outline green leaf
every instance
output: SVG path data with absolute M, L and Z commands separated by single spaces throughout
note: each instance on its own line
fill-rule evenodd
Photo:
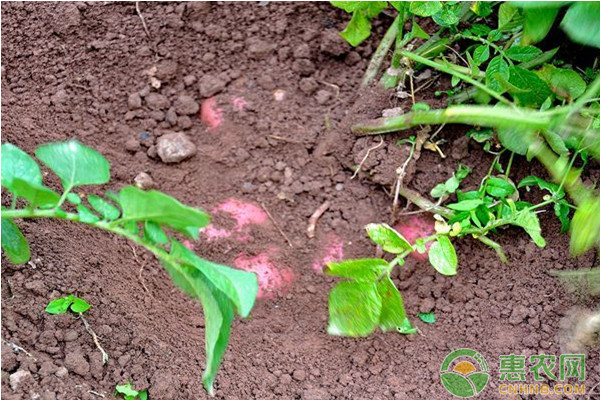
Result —
M 42 179 L 42 175 L 39 167 L 33 158 L 19 148 L 9 143 L 5 143 L 1 145 L 1 150 L 2 168 L 0 169 L 1 181 L 1 185 L 13 192 L 13 182 L 15 178 L 18 178 L 34 185 L 41 185 Z
M 120 215 L 120 210 L 102 198 L 98 196 L 92 194 L 87 197 L 90 204 L 97 212 L 101 214 L 104 220 L 111 221 L 117 219 Z
M 413 334 L 417 332 L 418 332 L 417 328 L 412 327 L 412 326 L 409 319 L 405 318 L 402 324 L 402 325 L 397 328 L 398 332 L 404 334 Z
M 247 317 L 253 307 L 258 291 L 258 282 L 256 274 L 249 272 L 231 268 L 202 259 L 182 244 L 175 240 L 172 240 L 171 255 L 176 258 L 195 267 L 205 276 L 208 281 L 227 296 L 235 306 L 237 313 L 243 317 Z
M 71 192 L 67 194 L 66 199 L 71 203 L 75 205 L 77 205 L 81 204 L 82 201 L 80 196 L 77 193 Z
M 184 292 L 192 297 L 200 300 L 204 311 L 205 328 L 206 367 L 203 376 L 203 385 L 210 395 L 214 394 L 213 384 L 220 364 L 225 353 L 230 334 L 231 326 L 234 316 L 232 304 L 225 294 L 211 284 L 195 265 L 179 264 L 172 264 L 162 260 L 163 265 L 177 286 L 181 288 Z
M 560 8 L 554 8 L 540 7 L 538 8 L 525 8 L 524 13 L 523 36 L 522 43 L 526 45 L 539 42 L 546 37 L 554 22 Z
M 132 388 L 131 383 L 127 383 L 123 385 L 117 385 L 115 389 L 115 396 L 122 395 L 125 400 L 134 400 L 138 398 L 141 400 L 147 399 L 147 391 L 138 391 Z
M 520 155 L 526 155 L 530 145 L 534 142 L 535 138 L 535 133 L 530 131 L 524 131 L 517 128 L 514 129 L 502 128 L 497 131 L 499 140 L 505 148 Z
M 157 223 L 150 221 L 146 221 L 143 228 L 144 238 L 154 244 L 165 244 L 169 242 L 168 236 L 164 232 Z
M 600 3 L 591 1 L 583 1 L 579 2 L 575 2 L 570 6 L 561 23 L 561 27 L 569 36 L 574 41 L 589 46 L 600 47 L 600 29 L 598 23 L 600 19 Z
M 541 189 L 546 190 L 558 198 L 563 198 L 565 195 L 564 189 L 559 189 L 559 185 L 552 183 L 546 181 L 536 176 L 531 175 L 522 179 L 518 184 L 518 188 L 529 186 L 536 186 Z
M 539 220 L 536 214 L 532 210 L 528 209 L 525 209 L 518 212 L 509 222 L 510 224 L 518 226 L 524 229 L 528 234 L 537 246 L 544 247 L 546 243 L 544 239 L 541 235 L 541 229 Z
M 359 259 L 355 260 L 346 260 L 339 262 L 333 262 L 327 263 L 327 267 L 325 273 L 329 275 L 352 279 L 361 282 L 373 282 L 380 278 L 384 273 L 390 269 L 389 263 L 382 259 Z
M 69 190 L 74 187 L 85 185 L 103 184 L 108 182 L 110 178 L 110 164 L 101 154 L 75 140 L 71 140 L 66 142 L 59 142 L 47 144 L 38 147 L 35 153 L 37 157 L 57 175 L 61 180 L 64 189 Z
M 377 290 L 377 283 L 355 282 L 344 281 L 337 284 L 331 291 L 329 297 L 329 320 L 328 333 L 332 335 L 341 335 L 355 337 L 365 337 L 374 331 L 378 324 L 382 309 L 382 302 Z
M 54 315 L 58 314 L 62 314 L 66 313 L 73 302 L 75 296 L 69 295 L 50 301 L 45 309 L 46 313 L 47 312 Z
M 457 256 L 453 245 L 448 237 L 444 236 L 439 236 L 437 241 L 433 242 L 428 252 L 430 264 L 440 273 L 444 275 L 451 276 L 457 274 Z
M 431 196 L 435 198 L 439 198 L 455 193 L 461 183 L 472 170 L 468 167 L 461 164 L 451 178 L 450 178 L 444 183 L 439 184 L 434 187 L 430 192 Z
M 121 190 L 119 196 L 119 203 L 122 209 L 122 219 L 115 221 L 121 223 L 121 221 L 150 221 L 155 222 L 162 226 L 165 225 L 191 238 L 197 239 L 199 235 L 199 229 L 208 225 L 209 221 L 209 216 L 201 210 L 186 206 L 182 204 L 174 198 L 163 193 L 154 190 L 144 191 L 133 186 L 128 186 Z
M 519 105 L 527 107 L 539 108 L 547 99 L 552 93 L 548 84 L 541 79 L 537 74 L 533 72 L 518 66 L 512 66 L 509 70 L 510 77 L 509 80 L 510 84 L 519 89 L 519 91 L 509 90 L 512 96 Z
M 40 184 L 25 180 L 15 177 L 12 182 L 12 190 L 15 195 L 26 199 L 31 207 L 50 207 L 56 205 L 60 199 L 60 195 L 54 191 Z
M 433 15 L 432 18 L 436 24 L 442 27 L 451 27 L 456 25 L 460 22 L 460 18 L 461 4 L 454 5 L 456 6 L 447 5 L 440 11 Z
M 483 200 L 479 199 L 472 199 L 470 200 L 464 200 L 457 203 L 448 204 L 447 207 L 453 210 L 460 211 L 470 211 L 476 209 L 479 205 L 483 204 Z
M 349 44 L 355 47 L 357 46 L 370 36 L 371 30 L 371 23 L 364 13 L 358 11 L 353 13 L 353 15 L 350 21 L 344 30 L 340 34 Z
M 483 1 L 474 1 L 471 6 L 470 8 L 477 16 L 481 17 L 485 17 L 489 16 L 492 12 L 492 9 L 491 2 Z
M 561 232 L 563 233 L 568 231 L 570 226 L 570 222 L 568 217 L 570 212 L 570 208 L 568 203 L 566 200 L 562 200 L 554 203 L 554 208 L 555 214 L 561 223 Z
M 91 307 L 89 303 L 82 299 L 77 297 L 74 297 L 72 303 L 70 307 L 71 311 L 75 312 L 76 313 L 82 313 L 86 311 Z
M 511 29 L 513 24 L 511 24 L 518 16 L 519 12 L 518 8 L 514 7 L 511 3 L 507 2 L 503 2 L 500 6 L 498 10 L 498 30 L 504 30 Z
M 504 198 L 512 196 L 516 190 L 512 184 L 506 180 L 496 177 L 490 177 L 486 182 L 486 192 L 490 195 L 499 198 Z
M 411 244 L 398 232 L 387 224 L 377 224 L 373 223 L 367 225 L 365 228 L 371 240 L 381 247 L 384 251 L 395 254 L 399 254 L 406 251 L 412 251 L 413 249 Z
M 562 137 L 556 133 L 548 130 L 544 130 L 540 132 L 553 151 L 560 155 L 568 155 L 569 151 Z
M 550 80 L 550 88 L 559 96 L 569 101 L 576 99 L 584 93 L 586 88 L 586 84 L 585 82 L 578 73 L 570 69 L 563 69 L 557 68 L 552 70 L 552 74 Z
M 571 222 L 571 234 L 570 251 L 573 256 L 579 256 L 592 248 L 600 236 L 600 197 L 587 196 L 577 208 Z
M 410 34 L 411 38 L 419 38 L 424 39 L 426 40 L 430 38 L 430 35 L 426 33 L 414 19 L 413 18 L 412 26 Z
M 483 143 L 488 141 L 493 138 L 494 134 L 494 133 L 493 129 L 487 128 L 483 129 L 472 129 L 467 132 L 466 135 L 470 138 L 474 140 L 479 143 Z
M 378 323 L 381 330 L 385 332 L 391 330 L 401 327 L 406 317 L 403 301 L 401 295 L 391 279 L 387 275 L 377 283 L 377 291 L 381 299 L 381 312 Z
M 429 313 L 419 313 L 418 315 L 421 320 L 426 323 L 431 324 L 435 323 L 437 319 L 435 313 L 431 312 L 427 312 Z
M 489 46 L 485 45 L 478 45 L 473 52 L 473 58 L 475 62 L 479 65 L 480 65 L 488 60 L 490 56 L 490 50 Z
M 527 62 L 532 60 L 536 58 L 542 54 L 542 50 L 534 46 L 514 46 L 509 48 L 509 49 L 505 51 L 505 55 L 509 58 L 514 61 L 521 62 Z
M 508 81 L 510 74 L 509 66 L 502 56 L 496 56 L 489 62 L 485 73 L 486 79 L 486 85 L 492 90 L 496 92 L 500 93 L 504 92 L 504 88 L 501 81 L 504 80 Z
M 6 218 L 1 218 L 1 246 L 9 260 L 16 265 L 22 265 L 29 261 L 31 256 L 29 246 L 27 241 L 16 224 L 13 221 Z
M 443 6 L 441 1 L 411 1 L 410 6 L 410 12 L 418 16 L 425 17 L 432 16 L 442 10 Z
M 82 204 L 77 205 L 77 209 L 79 216 L 79 220 L 84 223 L 91 224 L 95 223 L 101 220 L 100 219 L 97 215 L 96 215 L 88 208 Z

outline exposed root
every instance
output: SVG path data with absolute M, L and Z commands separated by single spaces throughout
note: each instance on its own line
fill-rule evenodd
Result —
M 273 224 L 286 241 L 291 248 L 295 247 L 294 246 L 289 238 L 276 222 L 273 216 L 272 215 L 265 206 L 261 202 L 261 206 Z
M 331 205 L 330 201 L 325 201 L 320 207 L 316 209 L 309 219 L 309 221 L 307 229 L 307 236 L 310 238 L 314 238 L 315 234 L 316 224 L 318 220 L 323 214 L 330 206 Z
M 82 313 L 79 313 L 79 317 L 82 321 L 87 332 L 91 335 L 94 342 L 99 351 L 101 352 L 102 356 L 102 364 L 104 365 L 108 362 L 109 358 L 108 354 L 106 352 L 102 347 L 99 342 L 99 340 L 96 334 L 92 329 L 85 318 L 84 317 Z
M 383 145 L 384 143 L 383 137 L 380 137 L 381 141 L 381 142 L 374 146 L 368 149 L 367 152 L 359 164 L 354 173 L 351 177 L 351 180 L 355 178 L 362 168 L 362 167 L 368 158 L 371 152 L 372 151 L 377 149 Z
M 13 350 L 16 353 L 22 352 L 29 357 L 33 358 L 35 360 L 37 359 L 30 353 L 22 347 L 14 343 L 6 341 L 6 340 L 2 338 L 2 343 L 3 343 Z

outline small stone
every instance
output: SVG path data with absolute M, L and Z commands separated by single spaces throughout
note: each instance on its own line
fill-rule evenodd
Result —
M 335 190 L 338 191 L 342 191 L 344 189 L 344 185 L 341 183 L 339 183 L 335 185 Z
M 165 113 L 162 111 L 158 110 L 154 110 L 150 112 L 149 111 L 148 116 L 149 118 L 156 121 L 158 123 L 162 122 L 165 118 Z
M 157 141 L 156 149 L 158 155 L 164 163 L 178 163 L 195 155 L 197 151 L 195 144 L 182 132 L 176 132 L 163 135 Z
M 276 46 L 267 42 L 260 40 L 250 40 L 248 47 L 248 53 L 249 57 L 258 60 L 264 59 L 269 56 Z
M 345 64 L 351 66 L 356 64 L 360 61 L 362 57 L 361 56 L 358 52 L 354 51 L 350 51 L 347 55 L 345 59 Z
M 167 97 L 161 94 L 152 92 L 154 93 L 147 94 L 149 95 L 145 98 L 147 106 L 151 109 L 154 110 L 168 109 L 170 107 L 170 103 Z
M 256 186 L 251 182 L 247 181 L 242 184 L 242 192 L 245 193 L 251 193 L 255 191 L 256 190 Z
M 130 139 L 125 143 L 125 147 L 126 151 L 131 152 L 129 153 L 134 153 L 141 149 L 141 147 L 139 141 L 135 139 Z
M 56 393 L 48 391 L 45 391 L 45 392 L 41 394 L 40 400 L 56 400 Z
M 311 95 L 318 89 L 319 85 L 315 79 L 311 77 L 307 77 L 309 78 L 304 78 L 300 79 L 299 84 L 299 88 L 303 93 L 307 95 Z
M 90 366 L 88 362 L 82 354 L 78 352 L 70 352 L 66 355 L 64 364 L 66 368 L 81 376 L 86 376 L 90 370 Z
M 183 79 L 184 84 L 186 87 L 189 86 L 193 85 L 196 81 L 197 80 L 196 76 L 192 75 L 186 75 Z
M 315 98 L 316 100 L 319 105 L 324 105 L 328 103 L 332 97 L 332 93 L 326 90 L 320 90 L 316 92 Z
M 134 179 L 135 186 L 139 188 L 139 189 L 146 190 L 152 189 L 156 187 L 155 183 L 150 175 L 144 172 L 140 172 Z
M 306 379 L 306 375 L 307 375 L 305 371 L 300 369 L 298 369 L 294 371 L 292 376 L 294 380 L 299 381 L 303 381 Z
M 181 95 L 174 101 L 174 107 L 177 114 L 182 115 L 192 115 L 197 113 L 199 109 L 199 104 L 190 96 L 185 95 Z
M 273 91 L 273 97 L 275 101 L 279 102 L 284 100 L 286 96 L 286 91 L 281 89 L 277 89 Z
M 314 294 L 318 291 L 317 290 L 315 286 L 311 285 L 310 285 L 306 287 L 306 289 L 309 293 Z
M 69 342 L 77 340 L 79 336 L 78 332 L 75 330 L 69 330 L 64 334 L 64 338 L 62 339 L 66 342 Z
M 226 86 L 226 82 L 219 78 L 213 75 L 207 74 L 202 77 L 199 81 L 199 92 L 202 97 L 210 97 L 224 90 Z
M 139 93 L 133 93 L 128 96 L 128 108 L 129 110 L 133 110 L 138 109 L 142 107 L 142 99 Z
M 292 381 L 292 377 L 288 374 L 282 374 L 279 379 L 280 379 L 280 382 L 285 385 L 289 385 Z
M 179 116 L 177 119 L 177 126 L 181 129 L 188 129 L 192 127 L 193 123 L 190 117 L 186 116 Z
M 52 361 L 46 361 L 44 362 L 43 362 L 38 373 L 40 376 L 45 377 L 50 375 L 56 372 L 58 368 Z
M 33 382 L 33 378 L 30 371 L 23 370 L 19 370 L 14 373 L 10 375 L 9 379 L 10 385 L 13 391 L 17 391 L 20 385 L 30 386 Z
M 165 115 L 165 121 L 169 123 L 171 126 L 175 126 L 177 123 L 178 116 L 174 108 L 172 106 L 167 112 Z
M 68 370 L 67 368 L 63 366 L 64 367 L 57 368 L 59 369 L 55 372 L 55 376 L 59 377 L 60 378 L 64 377 L 68 374 Z
M 153 145 L 149 147 L 147 151 L 147 156 L 152 159 L 156 159 L 158 157 L 156 145 Z

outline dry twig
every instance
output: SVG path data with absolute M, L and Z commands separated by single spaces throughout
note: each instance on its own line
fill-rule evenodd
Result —
M 273 224 L 279 232 L 284 238 L 290 247 L 292 248 L 294 247 L 290 239 L 289 238 L 276 222 L 274 218 L 265 206 L 261 202 L 261 206 L 268 216 Z

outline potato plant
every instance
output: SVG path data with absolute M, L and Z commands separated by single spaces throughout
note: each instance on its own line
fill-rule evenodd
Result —
M 199 229 L 208 225 L 210 216 L 201 210 L 184 205 L 171 196 L 155 190 L 145 191 L 133 186 L 123 187 L 118 193 L 107 191 L 103 197 L 92 193 L 82 197 L 72 190 L 84 186 L 107 184 L 110 179 L 110 164 L 100 153 L 74 140 L 42 145 L 35 150 L 35 157 L 59 177 L 62 184 L 62 194 L 42 183 L 42 173 L 36 161 L 21 149 L 9 143 L 2 144 L 1 151 L 2 159 L 1 184 L 12 196 L 11 207 L 2 207 L 1 220 L 1 245 L 7 258 L 14 264 L 25 264 L 30 258 L 30 249 L 27 241 L 15 222 L 20 219 L 41 218 L 60 219 L 80 223 L 125 237 L 155 255 L 179 288 L 191 297 L 200 300 L 204 309 L 206 361 L 203 383 L 209 393 L 213 394 L 213 384 L 227 345 L 234 313 L 246 318 L 253 307 L 258 290 L 256 274 L 238 270 L 211 262 L 200 257 L 186 247 L 176 236 L 198 239 Z M 70 299 L 68 307 L 78 307 L 77 299 Z
M 357 136 L 378 135 L 432 125 L 463 124 L 475 126 L 467 135 L 484 145 L 484 149 L 495 156 L 489 171 L 482 181 L 478 190 L 463 192 L 459 188 L 469 169 L 461 166 L 451 178 L 433 188 L 430 194 L 437 202 L 432 201 L 402 185 L 400 173 L 395 192 L 436 217 L 436 234 L 445 237 L 472 237 L 494 248 L 503 261 L 508 261 L 499 244 L 489 237 L 498 233 L 500 227 L 510 225 L 521 227 L 539 247 L 545 246 L 537 213 L 551 206 L 563 229 L 571 234 L 571 255 L 580 255 L 595 246 L 600 248 L 600 197 L 594 186 L 584 184 L 580 176 L 590 160 L 600 158 L 600 76 L 597 69 L 599 58 L 591 67 L 579 68 L 556 59 L 557 49 L 544 49 L 536 46 L 552 29 L 562 7 L 565 11 L 559 26 L 573 41 L 587 46 L 590 51 L 600 47 L 600 31 L 596 23 L 600 18 L 600 4 L 592 2 L 508 2 L 497 4 L 486 2 L 331 2 L 353 15 L 351 21 L 341 34 L 353 46 L 370 36 L 371 20 L 384 10 L 395 17 L 365 72 L 363 86 L 373 84 L 393 47 L 389 68 L 385 69 L 378 84 L 386 88 L 394 88 L 399 98 L 412 98 L 413 108 L 399 115 L 356 123 L 350 128 Z M 451 89 L 436 94 L 449 96 L 450 106 L 432 110 L 428 105 L 415 102 L 413 77 L 415 72 L 427 67 L 451 77 Z M 514 156 L 524 156 L 529 160 L 536 159 L 545 166 L 552 182 L 533 176 L 525 178 L 517 186 L 508 178 Z M 546 192 L 542 203 L 532 204 L 519 200 L 518 190 L 537 188 Z M 437 29 L 430 35 L 419 26 L 425 18 L 431 18 Z M 348 296 L 348 309 L 354 309 L 358 296 Z M 459 41 L 463 52 L 457 52 L 449 45 Z M 407 21 L 412 25 L 410 31 L 402 32 Z M 502 168 L 501 160 L 508 158 L 507 169 Z M 495 11 L 498 19 L 493 23 L 489 20 Z M 404 315 L 403 307 L 398 306 L 397 313 Z M 403 326 L 398 319 L 396 328 L 402 330 Z M 356 335 L 356 331 L 346 330 L 345 334 Z M 418 241 L 412 246 L 419 248 L 423 241 Z M 330 308 L 340 308 L 330 301 Z

